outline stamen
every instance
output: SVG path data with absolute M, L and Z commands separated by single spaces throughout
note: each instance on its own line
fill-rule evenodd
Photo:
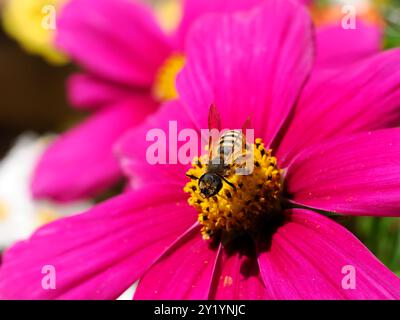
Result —
M 176 81 L 176 77 L 183 67 L 185 62 L 184 56 L 180 54 L 173 54 L 168 58 L 160 68 L 156 76 L 153 88 L 153 94 L 156 99 L 162 102 L 174 99 L 178 97 L 175 81 Z
M 219 231 L 228 232 L 253 232 L 259 224 L 260 220 L 280 210 L 281 196 L 283 184 L 282 181 L 282 172 L 277 165 L 277 159 L 271 155 L 271 150 L 266 150 L 261 139 L 256 139 L 255 145 L 249 145 L 254 151 L 254 169 L 252 173 L 248 175 L 237 175 L 233 169 L 229 176 L 224 178 L 236 187 L 233 187 L 224 182 L 222 188 L 215 197 L 206 198 L 201 195 L 198 185 L 198 180 L 192 180 L 185 185 L 184 190 L 190 195 L 188 202 L 191 206 L 195 207 L 199 213 L 198 218 L 199 223 L 203 226 L 201 232 L 204 239 L 208 239 Z M 198 159 L 194 159 L 191 169 L 188 170 L 187 176 L 201 177 L 207 170 L 208 156 L 204 155 Z

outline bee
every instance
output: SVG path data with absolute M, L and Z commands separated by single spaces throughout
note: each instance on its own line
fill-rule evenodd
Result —
M 189 175 L 188 177 L 192 179 L 198 180 L 198 185 L 201 195 L 206 198 L 212 197 L 218 194 L 223 187 L 223 183 L 226 183 L 236 191 L 236 186 L 226 179 L 234 173 L 236 169 L 242 166 L 247 147 L 246 138 L 243 133 L 243 129 L 248 125 L 249 119 L 246 122 L 242 129 L 242 130 L 227 130 L 222 134 L 214 145 L 211 130 L 216 129 L 220 132 L 221 126 L 220 116 L 216 107 L 213 103 L 209 109 L 208 121 L 209 133 L 208 149 L 209 153 L 208 158 L 209 160 L 204 174 L 200 178 Z

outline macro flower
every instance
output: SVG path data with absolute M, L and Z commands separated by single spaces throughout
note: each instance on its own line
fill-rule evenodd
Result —
M 71 0 L 62 11 L 58 21 L 57 44 L 84 70 L 68 79 L 68 90 L 71 104 L 82 110 L 90 111 L 92 115 L 85 121 L 64 134 L 50 146 L 39 163 L 32 184 L 33 193 L 38 198 L 50 198 L 58 200 L 71 200 L 94 196 L 105 190 L 122 178 L 122 173 L 114 153 L 115 142 L 130 129 L 141 123 L 147 116 L 156 111 L 161 103 L 176 97 L 175 78 L 183 66 L 186 54 L 184 45 L 187 32 L 196 19 L 208 13 L 249 9 L 263 2 L 262 0 L 229 0 L 187 0 L 183 1 L 183 15 L 179 25 L 173 32 L 165 33 L 156 20 L 155 14 L 143 5 L 131 0 Z M 325 26 L 317 31 L 317 67 L 326 68 L 334 68 L 339 65 L 348 64 L 381 51 L 381 31 L 379 27 L 361 23 L 356 30 L 343 30 L 339 24 Z M 171 13 L 176 15 L 176 6 L 172 6 Z
M 32 199 L 29 182 L 36 163 L 39 158 L 45 149 L 49 141 L 49 137 L 39 137 L 33 134 L 26 133 L 20 136 L 17 140 L 15 144 L 0 163 L 0 252 L 4 249 L 18 240 L 22 240 L 30 236 L 36 228 L 51 221 L 68 215 L 86 210 L 90 207 L 90 203 L 81 201 L 66 205 L 48 201 L 40 201 Z
M 5 0 L 2 12 L 3 22 L 4 28 L 11 37 L 15 38 L 24 49 L 29 53 L 41 55 L 49 62 L 56 65 L 64 64 L 68 61 L 65 55 L 55 48 L 54 41 L 54 36 L 56 16 L 58 11 L 66 0 Z
M 293 1 L 270 0 L 255 10 L 231 14 L 216 14 L 201 18 L 190 31 L 186 43 L 186 65 L 177 80 L 178 99 L 166 103 L 142 124 L 125 135 L 118 148 L 124 170 L 131 177 L 133 190 L 100 204 L 83 214 L 59 220 L 41 228 L 28 240 L 17 244 L 5 252 L 0 272 L 0 297 L 34 299 L 114 299 L 139 279 L 135 299 L 392 299 L 400 297 L 400 279 L 375 258 L 357 238 L 325 214 L 392 216 L 399 215 L 400 131 L 397 127 L 400 117 L 398 103 L 400 96 L 399 50 L 387 51 L 338 70 L 313 70 L 315 45 L 311 20 L 307 11 Z M 176 122 L 178 131 L 189 128 L 196 130 L 208 127 L 208 109 L 214 103 L 220 111 L 222 128 L 241 128 L 248 115 L 252 115 L 250 127 L 255 130 L 255 171 L 234 188 L 225 183 L 217 199 L 200 197 L 197 184 L 185 175 L 204 172 L 197 160 L 190 164 L 150 164 L 145 156 L 152 142 L 145 139 L 150 130 L 156 128 L 167 133 L 171 120 Z M 41 265 L 53 265 L 57 273 L 57 287 L 53 290 L 42 290 Z M 356 270 L 356 287 L 348 288 L 343 284 L 344 270 L 349 267 Z M 248 228 L 243 230 L 233 223 L 243 218 L 235 208 L 242 206 L 244 197 L 248 200 L 245 219 Z M 174 141 L 180 147 L 186 143 L 172 134 L 166 134 L 167 147 Z M 211 229 L 215 231 L 208 237 L 204 235 Z

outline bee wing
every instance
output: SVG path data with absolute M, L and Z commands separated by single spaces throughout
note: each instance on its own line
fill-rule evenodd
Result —
M 248 158 L 247 154 L 249 153 L 246 151 L 247 145 L 247 140 L 246 136 L 247 132 L 251 127 L 251 120 L 252 114 L 250 114 L 246 119 L 242 127 L 241 132 L 241 138 L 240 136 L 241 142 L 241 150 L 235 150 L 232 154 L 232 158 L 230 159 L 231 163 L 235 164 L 236 166 L 240 166 L 245 162 L 246 162 Z
M 242 144 L 243 148 L 247 147 L 246 146 L 247 139 L 246 138 L 247 130 L 251 129 L 251 120 L 252 114 L 250 114 L 246 119 L 242 127 L 242 132 L 243 136 L 242 137 L 243 139 Z M 245 150 L 245 149 L 243 149 L 243 153 Z
M 252 117 L 251 113 L 246 119 L 242 127 L 242 131 L 245 135 L 247 129 L 250 129 L 251 123 L 251 115 Z
M 216 141 L 219 139 L 213 139 L 213 134 L 216 130 L 221 131 L 221 120 L 220 115 L 217 109 L 215 104 L 213 102 L 210 107 L 208 117 L 208 122 L 209 138 L 208 145 L 209 155 L 209 159 L 212 159 L 213 155 L 213 152 L 215 155 L 215 151 L 212 145 L 213 144 L 213 140 Z
M 211 104 L 209 111 L 208 118 L 208 128 L 209 130 L 216 129 L 220 131 L 221 129 L 221 121 L 219 112 L 215 104 Z

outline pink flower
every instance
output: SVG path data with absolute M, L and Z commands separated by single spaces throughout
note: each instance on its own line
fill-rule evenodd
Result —
M 83 68 L 84 72 L 72 76 L 67 84 L 71 103 L 78 108 L 90 111 L 94 114 L 86 121 L 61 136 L 46 152 L 37 167 L 32 184 L 34 196 L 41 198 L 51 198 L 64 201 L 93 196 L 106 189 L 123 177 L 113 152 L 114 144 L 126 131 L 142 122 L 147 116 L 156 110 L 161 102 L 174 96 L 175 92 L 174 82 L 176 73 L 180 70 L 185 54 L 184 43 L 188 29 L 198 17 L 210 12 L 229 11 L 251 8 L 262 0 L 185 0 L 183 18 L 177 30 L 171 35 L 164 33 L 156 22 L 152 12 L 147 8 L 133 0 L 71 0 L 65 7 L 59 16 L 57 43 L 64 50 Z M 338 25 L 323 27 L 317 34 L 317 66 L 330 68 L 357 60 L 380 50 L 380 29 L 359 23 L 357 30 L 344 30 Z
M 114 299 L 137 280 L 141 278 L 135 297 L 139 299 L 391 299 L 400 298 L 400 280 L 371 254 L 365 246 L 343 227 L 318 212 L 334 212 L 341 215 L 359 215 L 394 216 L 399 214 L 400 172 L 400 129 L 394 128 L 400 119 L 398 104 L 400 93 L 399 50 L 385 52 L 340 70 L 326 72 L 318 71 L 311 76 L 314 54 L 313 30 L 308 13 L 292 1 L 271 0 L 254 12 L 229 15 L 214 15 L 201 19 L 190 32 L 187 43 L 187 63 L 177 82 L 180 99 L 167 103 L 143 124 L 126 135 L 119 146 L 126 172 L 133 174 L 136 190 L 110 200 L 83 214 L 54 222 L 40 229 L 28 240 L 17 244 L 6 252 L 0 272 L 0 298 Z M 179 130 L 185 128 L 207 128 L 208 105 L 215 103 L 221 112 L 223 127 L 240 128 L 248 114 L 253 114 L 252 123 L 256 135 L 272 148 L 279 167 L 285 169 L 271 174 L 284 174 L 284 188 L 278 196 L 287 207 L 278 212 L 279 224 L 274 220 L 263 220 L 263 229 L 253 224 L 252 229 L 261 233 L 247 233 L 222 243 L 214 236 L 209 240 L 203 240 L 200 231 L 206 224 L 198 218 L 199 212 L 187 202 L 188 195 L 181 190 L 189 181 L 185 174 L 190 166 L 179 165 L 149 165 L 145 155 L 149 144 L 144 137 L 151 128 L 167 129 L 169 120 L 177 121 Z M 41 267 L 52 264 L 57 272 L 56 290 L 43 290 Z M 355 288 L 343 286 L 344 273 L 350 267 L 356 271 Z M 260 208 L 261 200 L 254 197 L 248 206 Z M 273 168 L 273 157 L 264 156 L 262 161 L 268 161 Z M 274 188 L 278 185 L 270 177 L 266 178 Z M 238 198 L 233 197 L 232 205 L 237 205 Z M 221 229 L 222 236 L 229 234 Z

